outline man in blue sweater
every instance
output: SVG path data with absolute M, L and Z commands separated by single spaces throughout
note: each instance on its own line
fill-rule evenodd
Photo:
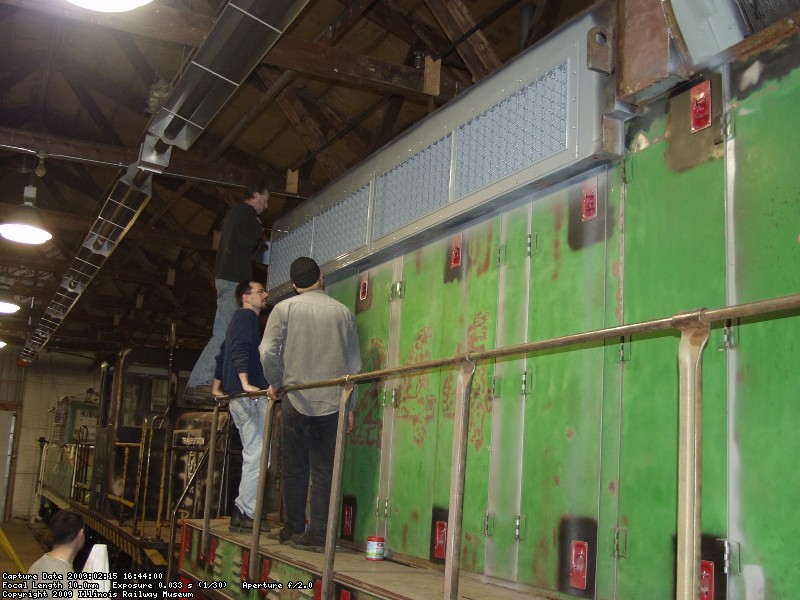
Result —
M 217 359 L 212 391 L 216 395 L 230 395 L 266 390 L 268 385 L 263 372 L 258 349 L 260 340 L 259 314 L 267 305 L 268 294 L 261 283 L 254 281 L 243 281 L 235 288 L 235 299 L 240 308 L 233 315 Z M 236 533 L 252 532 L 254 521 L 260 524 L 260 515 L 257 519 L 255 513 L 265 417 L 267 405 L 265 396 L 253 396 L 231 400 L 229 406 L 229 411 L 240 434 L 243 446 L 242 455 L 243 459 L 241 480 L 230 524 L 230 531 Z

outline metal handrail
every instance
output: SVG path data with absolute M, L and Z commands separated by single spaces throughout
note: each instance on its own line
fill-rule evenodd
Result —
M 177 523 L 177 516 L 183 502 L 188 494 L 189 490 L 193 487 L 200 473 L 205 462 L 211 455 L 212 446 L 216 450 L 216 437 L 225 433 L 229 426 L 230 421 L 227 421 L 224 429 L 212 432 L 209 439 L 209 442 L 204 449 L 197 463 L 195 470 L 189 478 L 182 492 L 176 501 L 172 512 L 168 545 L 167 574 L 167 581 L 171 581 L 174 559 L 174 550 L 175 534 Z M 206 488 L 213 488 L 213 481 L 206 481 Z M 211 522 L 204 519 L 204 530 L 210 527 L 209 522 Z M 218 418 L 219 406 L 215 411 L 216 418 Z
M 781 297 L 713 309 L 700 308 L 663 318 L 523 343 L 491 350 L 471 351 L 444 358 L 308 383 L 285 386 L 279 392 L 337 386 L 344 386 L 449 366 L 473 365 L 479 361 L 529 353 L 550 349 L 626 337 L 635 334 L 674 330 L 682 332 L 678 360 L 680 375 L 680 420 L 679 443 L 678 544 L 676 594 L 677 600 L 694 600 L 699 586 L 700 534 L 699 524 L 700 506 L 700 443 L 702 424 L 700 419 L 701 383 L 701 357 L 712 323 L 751 316 L 800 309 L 800 293 Z M 464 422 L 454 432 L 452 469 L 460 474 L 451 478 L 451 514 L 448 524 L 444 598 L 455 600 L 458 596 L 458 585 L 461 523 L 454 523 L 454 511 L 460 515 L 463 496 L 466 453 L 460 451 L 468 432 L 468 410 L 464 410 Z M 323 600 L 333 598 L 333 563 L 328 561 L 329 545 L 335 546 L 335 540 L 327 539 L 322 592 Z M 341 499 L 338 495 L 341 484 L 333 481 L 329 512 L 329 534 L 331 519 L 338 519 Z M 333 472 L 340 480 L 344 443 L 339 444 L 345 419 L 340 418 Z M 466 408 L 471 380 L 463 379 L 460 383 L 462 405 Z M 265 394 L 265 389 L 217 398 L 222 401 Z M 258 490 L 263 490 L 265 473 L 261 471 Z M 269 453 L 269 443 L 265 443 L 261 452 Z

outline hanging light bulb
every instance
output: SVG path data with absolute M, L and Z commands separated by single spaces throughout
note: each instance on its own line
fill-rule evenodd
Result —
M 38 162 L 34 170 L 35 175 L 40 178 L 44 177 L 46 174 L 46 170 L 44 162 L 47 155 L 43 153 L 37 153 Z
M 23 204 L 14 211 L 4 223 L 0 224 L 0 236 L 15 242 L 36 245 L 41 244 L 51 239 L 52 235 L 44 227 L 35 206 L 36 186 L 29 185 L 24 188 Z
M 151 3 L 153 0 L 67 0 L 72 4 L 90 10 L 101 12 L 126 12 L 145 5 Z

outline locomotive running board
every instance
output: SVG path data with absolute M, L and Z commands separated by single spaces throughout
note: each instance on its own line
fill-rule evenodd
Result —
M 259 546 L 260 577 L 258 581 L 248 581 L 245 577 L 249 562 L 250 534 L 233 534 L 228 531 L 229 519 L 211 520 L 211 549 L 207 557 L 200 556 L 202 528 L 202 520 L 186 520 L 184 525 L 179 572 L 184 587 L 183 591 L 221 599 L 239 599 L 254 591 L 253 598 L 281 598 L 290 590 L 297 590 L 294 597 L 319 598 L 324 554 L 294 549 L 261 535 Z M 417 566 L 411 566 L 388 560 L 366 560 L 364 553 L 354 549 L 337 547 L 334 576 L 335 598 L 357 597 L 361 599 L 432 600 L 442 598 L 444 573 L 438 570 Z M 543 596 L 532 594 L 530 588 L 513 589 L 500 584 L 469 574 L 462 574 L 459 589 L 459 598 L 495 598 L 501 600 L 546 600 Z

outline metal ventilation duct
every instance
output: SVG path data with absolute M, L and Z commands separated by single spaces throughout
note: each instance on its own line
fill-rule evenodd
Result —
M 306 4 L 307 0 L 292 2 L 266 2 L 262 0 L 232 0 L 225 8 L 205 42 L 198 50 L 160 111 L 155 116 L 148 131 L 167 144 L 174 145 L 186 150 L 194 143 L 218 112 L 265 56 Z
M 307 4 L 308 0 L 298 0 L 294 2 L 266 2 L 262 0 L 233 0 L 228 3 L 206 39 L 182 74 L 161 110 L 155 115 L 141 144 L 139 159 L 113 187 L 98 216 L 69 267 L 35 331 L 27 340 L 18 360 L 20 367 L 29 365 L 51 338 L 105 262 L 145 208 L 150 198 L 153 172 L 162 172 L 168 166 L 172 145 L 187 151 Z

